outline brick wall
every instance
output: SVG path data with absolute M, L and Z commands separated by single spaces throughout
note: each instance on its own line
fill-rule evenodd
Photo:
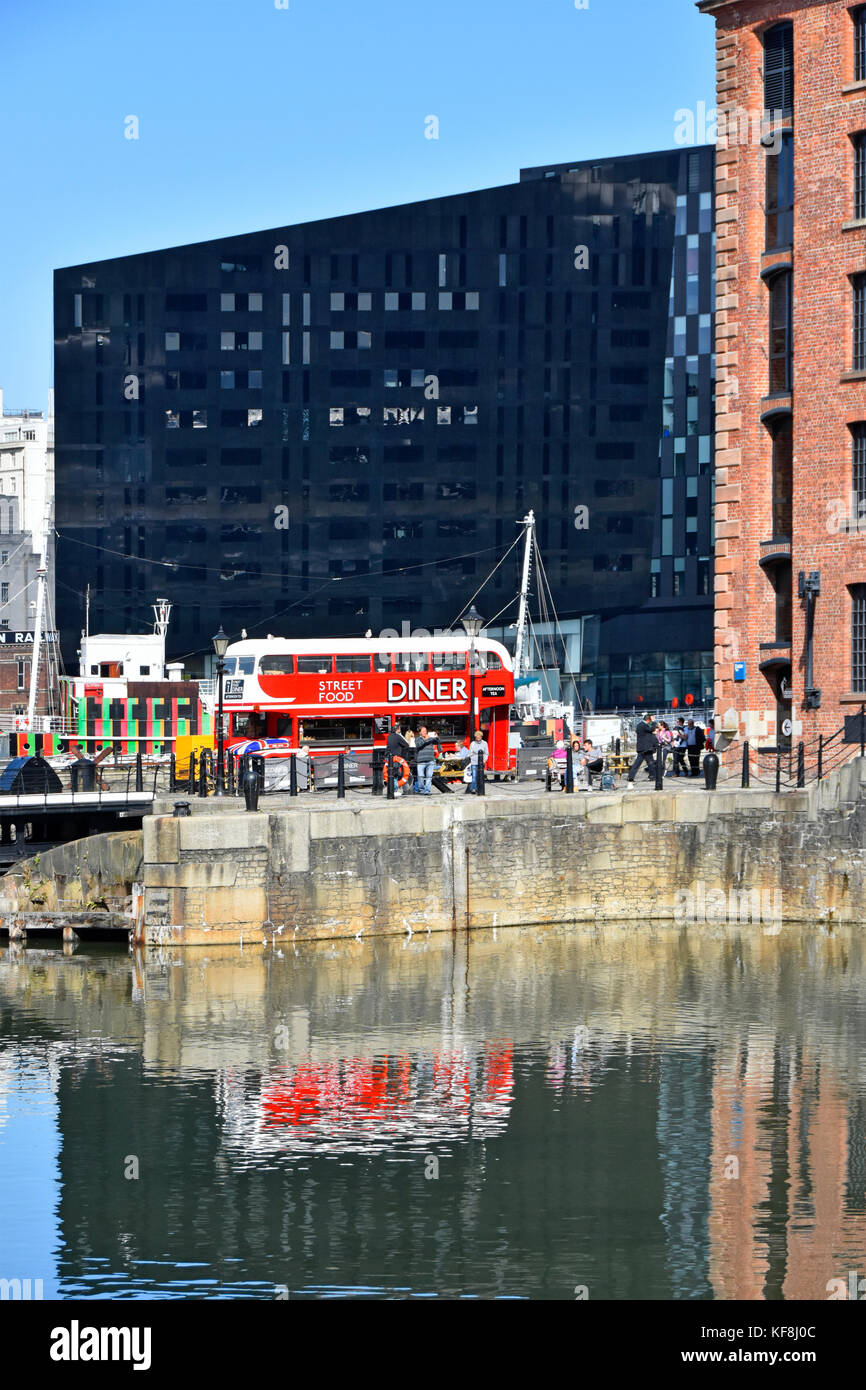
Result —
M 835 731 L 863 694 L 851 690 L 851 583 L 866 581 L 866 534 L 835 529 L 832 518 L 851 501 L 851 438 L 847 423 L 866 419 L 866 374 L 852 376 L 852 299 L 849 275 L 866 268 L 866 224 L 844 227 L 853 220 L 853 152 L 848 134 L 866 128 L 866 84 L 853 85 L 853 25 L 846 0 L 701 0 L 700 6 L 717 24 L 717 98 L 720 112 L 764 110 L 762 32 L 783 19 L 793 23 L 794 254 L 765 253 L 766 149 L 752 137 L 719 140 L 717 159 L 717 247 L 716 628 L 715 639 L 717 710 L 737 710 L 739 732 L 770 742 L 775 741 L 778 685 L 783 676 L 793 689 L 793 740 Z M 772 408 L 790 409 L 793 426 L 792 626 L 791 667 L 764 674 L 757 669 L 775 635 L 775 594 L 768 574 L 760 567 L 761 543 L 772 539 L 772 441 L 762 415 Z M 760 273 L 785 260 L 793 264 L 793 389 L 789 400 L 769 399 L 769 291 Z M 814 685 L 822 691 L 819 710 L 804 709 L 806 608 L 797 595 L 797 575 L 819 570 L 822 590 L 815 604 Z M 734 683 L 734 661 L 746 661 L 746 682 Z

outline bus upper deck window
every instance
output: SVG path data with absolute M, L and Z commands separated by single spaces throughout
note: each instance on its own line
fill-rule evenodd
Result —
M 356 654 L 358 655 L 338 655 L 336 658 L 336 672 L 370 672 L 370 655 Z
M 332 671 L 332 657 L 327 654 L 297 656 L 297 668 L 299 673 L 311 673 L 326 674 Z
M 386 652 L 376 653 L 375 664 L 378 671 L 391 671 L 394 657 L 392 653 Z
M 490 670 L 498 670 L 502 669 L 502 664 L 500 656 L 494 652 L 485 652 L 487 669 Z
M 279 675 L 292 674 L 294 657 L 286 655 L 271 654 L 260 657 L 259 672 L 263 675 Z

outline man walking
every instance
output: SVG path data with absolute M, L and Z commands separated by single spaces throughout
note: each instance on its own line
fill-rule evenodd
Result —
M 636 731 L 636 756 L 628 772 L 627 785 L 627 790 L 633 790 L 635 777 L 642 763 L 646 762 L 648 774 L 654 775 L 655 769 L 655 758 L 658 752 L 658 746 L 655 734 L 656 726 L 648 711 L 638 723 Z
M 416 768 L 416 792 L 423 795 L 432 795 L 432 780 L 436 756 L 441 757 L 442 751 L 438 736 L 435 732 L 429 733 L 426 725 L 421 725 L 415 744 Z

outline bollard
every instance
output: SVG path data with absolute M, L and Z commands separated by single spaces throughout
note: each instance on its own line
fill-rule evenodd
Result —
M 201 798 L 207 798 L 207 767 L 208 761 L 206 749 L 202 749 L 199 760 L 199 775 L 198 796 Z
M 386 769 L 387 767 L 387 799 L 393 800 L 395 795 L 395 774 L 393 756 L 389 754 L 387 760 Z
M 719 768 L 719 759 L 715 751 L 711 751 L 705 755 L 703 762 L 703 769 L 705 784 L 706 791 L 714 791 L 716 787 Z
M 476 789 L 477 795 L 484 797 L 486 788 L 485 768 L 483 760 L 479 755 L 477 762 Z
M 258 808 L 259 788 L 259 777 L 251 761 L 248 761 L 246 770 L 243 776 L 242 785 L 246 808 L 247 812 L 256 812 Z
M 337 778 L 337 795 L 338 799 L 345 799 L 345 768 L 344 764 L 345 756 L 342 750 L 338 755 Z
M 174 803 L 174 817 L 187 817 L 191 815 L 191 809 L 188 801 L 178 801 Z
M 135 769 L 135 791 L 139 792 L 143 791 L 143 769 L 142 756 L 139 751 L 136 756 Z
M 383 754 L 381 748 L 374 748 L 372 756 L 372 795 L 379 796 L 382 794 L 382 776 Z
M 664 772 L 664 759 L 663 746 L 659 745 L 657 749 L 654 765 L 654 789 L 660 791 L 664 789 L 664 782 L 663 778 Z
M 546 791 L 549 792 L 552 790 L 552 771 L 549 759 L 546 774 Z
M 798 743 L 797 754 L 797 785 L 800 789 L 805 786 L 805 767 L 804 744 L 802 740 Z
M 565 782 L 564 787 L 565 792 L 570 793 L 574 792 L 573 752 L 573 750 L 570 743 L 568 744 L 566 755 Z
M 289 778 L 290 784 L 289 791 L 290 797 L 297 797 L 298 793 L 297 768 L 296 761 L 296 756 L 294 752 L 290 756 L 290 761 Z
M 743 744 L 742 772 L 741 777 L 741 787 L 747 790 L 750 786 L 750 756 L 749 741 L 745 740 Z

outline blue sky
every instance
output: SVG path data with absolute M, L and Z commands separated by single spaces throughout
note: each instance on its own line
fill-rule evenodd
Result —
M 677 109 L 714 106 L 714 25 L 688 0 L 591 0 L 581 9 L 567 0 L 287 0 L 195 0 L 0 0 L 0 38 L 3 54 L 0 112 L 5 167 L 0 225 L 0 380 L 6 406 L 45 407 L 52 370 L 52 272 L 55 267 L 510 182 L 528 165 L 671 147 Z M 439 117 L 439 139 L 425 139 L 425 117 Z M 125 119 L 138 117 L 139 139 L 125 139 Z

